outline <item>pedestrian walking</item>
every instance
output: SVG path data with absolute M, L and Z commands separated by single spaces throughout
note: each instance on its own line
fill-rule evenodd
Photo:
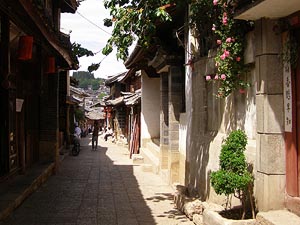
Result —
M 99 129 L 99 125 L 97 121 L 95 121 L 94 124 L 92 136 L 92 150 L 96 150 L 98 146 L 98 141 Z

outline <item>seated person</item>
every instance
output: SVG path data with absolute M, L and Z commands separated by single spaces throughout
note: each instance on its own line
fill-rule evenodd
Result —
M 78 127 L 78 122 L 76 122 L 75 125 L 74 135 L 78 138 L 82 137 L 81 136 L 82 131 L 81 130 L 79 126 Z

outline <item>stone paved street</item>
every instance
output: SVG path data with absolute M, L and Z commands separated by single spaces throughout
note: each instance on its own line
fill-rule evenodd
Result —
M 70 156 L 66 156 L 61 165 L 59 172 L 53 176 L 23 203 L 19 208 L 14 211 L 12 215 L 3 222 L 0 222 L 1 225 L 110 225 L 151 225 L 155 224 L 168 225 L 180 224 L 182 222 L 187 221 L 186 217 L 174 209 L 172 192 L 174 191 L 156 175 L 150 172 L 143 172 L 141 166 L 137 165 L 132 165 L 127 149 L 105 141 L 99 136 L 99 143 L 101 147 L 96 151 L 91 151 L 91 137 L 82 139 L 82 150 L 78 157 Z

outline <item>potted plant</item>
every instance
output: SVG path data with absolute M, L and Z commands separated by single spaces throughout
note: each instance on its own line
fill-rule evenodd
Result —
M 253 203 L 252 201 L 251 188 L 253 182 L 253 178 L 252 174 L 248 170 L 248 164 L 247 164 L 244 152 L 246 148 L 247 142 L 247 137 L 245 133 L 241 130 L 236 130 L 231 132 L 224 142 L 221 148 L 221 152 L 219 157 L 220 169 L 217 171 L 211 173 L 210 177 L 212 186 L 218 195 L 225 194 L 227 197 L 227 204 L 229 200 L 229 196 L 233 194 L 236 197 L 241 200 L 243 211 L 241 219 L 244 219 L 246 211 L 246 203 L 247 195 L 249 196 L 252 212 L 252 217 L 255 218 Z

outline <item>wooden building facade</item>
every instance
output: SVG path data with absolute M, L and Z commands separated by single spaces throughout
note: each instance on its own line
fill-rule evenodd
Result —
M 65 12 L 74 13 L 79 5 L 75 0 L 60 1 L 44 0 L 39 1 L 35 0 L 30 1 L 24 0 L 0 1 L 0 81 L 1 125 L 0 130 L 0 180 L 20 172 L 24 173 L 29 168 L 38 163 L 57 162 L 58 152 L 66 125 L 66 105 L 68 70 L 77 68 L 77 61 L 71 52 L 71 44 L 68 36 L 60 32 L 60 13 Z

